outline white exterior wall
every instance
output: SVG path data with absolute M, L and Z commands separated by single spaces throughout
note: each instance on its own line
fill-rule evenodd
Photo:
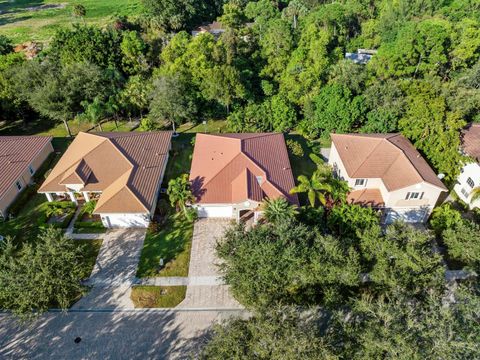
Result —
M 233 217 L 233 206 L 226 204 L 223 205 L 219 204 L 216 205 L 212 204 L 203 204 L 201 205 L 195 205 L 194 207 L 197 211 L 199 218 L 229 218 Z
M 260 203 L 248 200 L 242 203 L 234 204 L 198 204 L 192 205 L 197 211 L 199 218 L 239 218 L 240 211 L 245 210 L 253 210 L 259 207 Z
M 147 228 L 150 222 L 150 218 L 149 214 L 145 213 L 146 214 L 100 214 L 102 221 L 103 225 L 107 228 Z
M 461 200 L 470 205 L 471 210 L 476 207 L 480 208 L 480 199 L 471 204 L 471 193 L 473 189 L 480 186 L 480 166 L 477 162 L 473 162 L 467 164 L 462 168 L 461 173 L 457 179 L 457 183 L 454 187 L 454 190 Z M 467 184 L 467 179 L 470 178 L 474 181 L 474 188 Z M 464 192 L 468 194 L 468 196 L 465 195 Z
M 423 182 L 407 187 L 393 191 L 388 191 L 384 184 L 382 179 L 378 178 L 366 178 L 366 184 L 362 186 L 355 186 L 355 178 L 349 177 L 341 159 L 333 143 L 332 144 L 329 160 L 329 164 L 336 170 L 338 176 L 347 182 L 352 190 L 360 190 L 365 188 L 370 189 L 379 189 L 385 202 L 386 216 L 386 223 L 391 222 L 397 219 L 402 219 L 408 222 L 422 222 L 426 221 L 437 202 L 442 190 L 430 184 Z M 407 193 L 415 192 L 424 193 L 421 200 L 406 200 Z

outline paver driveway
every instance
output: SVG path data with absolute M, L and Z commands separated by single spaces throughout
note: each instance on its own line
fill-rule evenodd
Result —
M 221 309 L 237 309 L 242 306 L 231 296 L 227 285 L 223 285 L 216 265 L 219 261 L 215 254 L 215 246 L 218 239 L 220 239 L 231 222 L 231 219 L 200 219 L 195 223 L 192 244 L 189 272 L 190 285 L 187 288 L 186 299 L 177 307 L 182 308 L 198 308 Z
M 94 268 L 91 276 L 87 284 L 93 286 L 89 293 L 77 302 L 72 309 L 133 309 L 134 307 L 130 299 L 131 286 L 135 279 L 136 270 L 146 233 L 146 229 L 123 229 L 109 231 L 105 236 Z
M 191 359 L 189 354 L 204 342 L 206 334 L 212 323 L 223 320 L 231 316 L 242 316 L 242 312 L 193 311 L 183 312 L 71 312 L 66 314 L 56 313 L 47 313 L 32 324 L 22 325 L 8 315 L 0 314 L 0 359 L 10 360 L 23 359 L 36 359 L 71 360 L 84 359 L 88 360 L 159 359 Z M 81 337 L 81 343 L 73 342 L 76 337 Z

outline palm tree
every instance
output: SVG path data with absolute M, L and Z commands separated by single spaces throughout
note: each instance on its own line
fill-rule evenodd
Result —
M 290 219 L 294 218 L 298 213 L 296 207 L 292 205 L 283 197 L 278 197 L 280 198 L 272 199 L 268 198 L 264 201 L 263 206 L 263 213 L 266 220 L 271 223 L 274 224 L 278 223 L 283 220 Z
M 290 191 L 291 194 L 300 193 L 306 193 L 311 207 L 315 207 L 317 198 L 323 206 L 327 201 L 327 194 L 331 193 L 332 189 L 331 185 L 325 182 L 325 177 L 323 172 L 316 170 L 310 179 L 303 175 L 298 176 L 298 180 L 299 184 Z
M 175 206 L 177 210 L 181 210 L 187 217 L 189 216 L 187 206 L 188 203 L 194 202 L 195 198 L 191 190 L 190 186 L 190 182 L 187 174 L 183 174 L 175 179 L 169 180 L 167 192 L 172 206 Z

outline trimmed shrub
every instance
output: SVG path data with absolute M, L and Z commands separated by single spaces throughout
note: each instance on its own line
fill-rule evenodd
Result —
M 299 157 L 303 157 L 304 155 L 303 147 L 302 146 L 299 142 L 292 139 L 288 139 L 287 141 L 286 139 L 286 144 L 291 153 L 295 156 Z

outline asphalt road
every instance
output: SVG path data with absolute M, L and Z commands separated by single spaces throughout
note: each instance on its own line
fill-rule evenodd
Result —
M 205 342 L 212 324 L 230 317 L 243 315 L 238 311 L 185 311 L 149 312 L 133 311 L 131 312 L 89 312 L 47 313 L 33 323 L 21 325 L 9 315 L 0 314 L 0 359 L 103 359 L 187 359 L 198 352 L 199 347 Z M 75 343 L 77 337 L 82 341 Z

